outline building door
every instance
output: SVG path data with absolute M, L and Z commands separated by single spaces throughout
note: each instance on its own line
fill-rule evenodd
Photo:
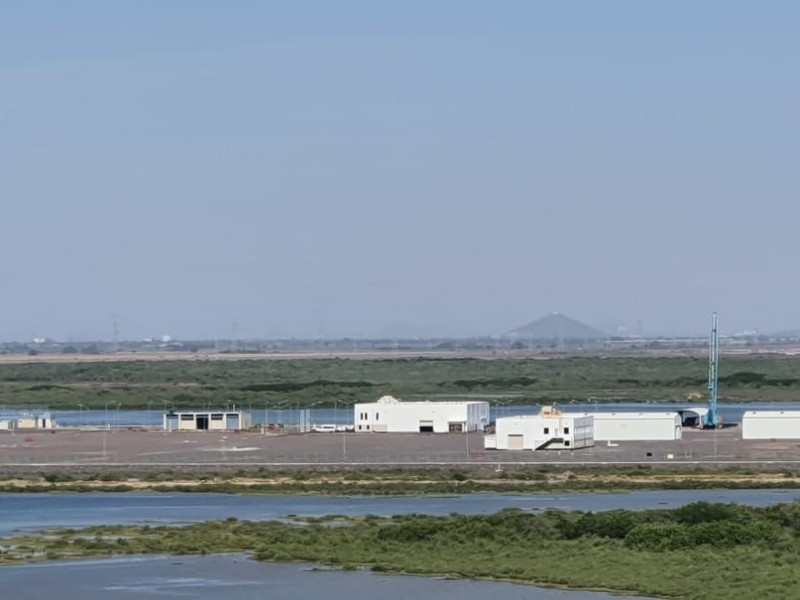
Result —
M 433 421 L 419 421 L 419 432 L 424 433 L 432 433 L 434 430 Z
M 463 432 L 463 424 L 461 423 L 455 423 L 449 422 L 451 423 L 448 423 L 450 433 L 459 433 Z
M 524 436 L 520 434 L 508 434 L 508 450 L 524 450 Z
M 209 415 L 198 415 L 196 418 L 196 430 L 209 430 Z

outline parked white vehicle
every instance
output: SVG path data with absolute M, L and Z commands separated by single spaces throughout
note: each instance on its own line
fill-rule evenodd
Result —
M 332 433 L 337 431 L 336 425 L 332 424 L 320 424 L 318 425 L 316 424 L 311 426 L 311 431 L 317 433 Z

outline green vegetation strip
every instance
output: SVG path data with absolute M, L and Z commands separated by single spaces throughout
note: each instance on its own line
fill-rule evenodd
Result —
M 0 479 L 0 493 L 28 493 L 167 492 L 219 493 L 259 495 L 295 495 L 300 494 L 393 496 L 435 494 L 591 492 L 620 492 L 638 490 L 743 489 L 787 489 L 800 487 L 797 470 L 763 471 L 733 468 L 724 470 L 690 469 L 673 471 L 646 467 L 595 467 L 594 468 L 545 467 L 521 467 L 498 471 L 489 467 L 481 469 L 434 468 L 424 469 L 405 469 L 293 470 L 184 473 L 167 471 L 144 474 L 113 472 L 86 474 L 47 473 L 12 479 Z
M 410 516 L 350 518 L 298 519 L 291 522 L 209 522 L 180 527 L 95 527 L 82 530 L 56 530 L 46 535 L 1 539 L 0 565 L 28 561 L 139 554 L 200 554 L 249 551 L 259 561 L 311 561 L 350 569 L 362 566 L 385 572 L 515 580 L 542 585 L 609 590 L 672 598 L 701 599 L 800 598 L 800 502 L 761 508 L 698 502 L 675 510 L 617 511 L 594 513 L 550 511 L 538 514 L 509 510 L 489 516 Z
M 488 394 L 500 405 L 514 404 L 660 400 L 678 402 L 701 401 L 706 389 L 707 365 L 705 358 L 677 357 L 634 357 L 630 358 L 570 357 L 544 360 L 518 359 L 360 359 L 197 361 L 156 361 L 124 362 L 0 364 L 0 404 L 8 407 L 64 409 L 101 408 L 117 403 L 124 409 L 206 408 L 234 405 L 260 411 L 304 407 L 343 407 L 389 394 L 410 400 Z M 721 401 L 788 401 L 800 398 L 800 356 L 726 356 L 720 371 Z

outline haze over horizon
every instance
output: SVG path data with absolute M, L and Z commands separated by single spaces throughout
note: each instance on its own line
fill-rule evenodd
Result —
M 119 314 L 120 339 L 169 334 L 177 338 L 384 337 L 495 335 L 556 310 L 595 327 L 641 324 L 647 335 L 705 335 L 713 308 L 720 312 L 721 332 L 799 330 L 797 260 L 800 255 L 798 188 L 800 149 L 800 81 L 793 75 L 800 52 L 800 5 L 783 0 L 760 6 L 748 2 L 644 3 L 631 1 L 535 3 L 376 2 L 119 2 L 43 0 L 0 4 L 0 190 L 5 208 L 0 224 L 2 307 L 0 341 L 46 337 L 63 340 L 108 339 L 112 314 Z

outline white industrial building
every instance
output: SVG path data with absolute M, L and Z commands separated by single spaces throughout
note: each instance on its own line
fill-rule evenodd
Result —
M 175 412 L 171 411 L 165 414 L 163 418 L 164 429 L 168 431 L 181 430 L 185 431 L 194 430 L 234 430 L 249 429 L 252 423 L 250 413 L 239 411 L 205 411 Z
M 625 441 L 666 441 L 682 439 L 682 416 L 677 412 L 587 412 L 583 413 L 564 413 L 576 416 L 594 416 L 594 441 L 606 441 L 610 442 Z
M 485 436 L 483 445 L 486 449 L 509 450 L 571 450 L 594 446 L 594 420 L 591 415 L 585 416 L 563 413 L 546 408 L 540 414 L 497 418 L 495 425 L 495 434 Z
M 742 423 L 742 439 L 800 439 L 800 411 L 746 411 L 743 416 Z
M 383 432 L 396 433 L 407 432 L 456 433 L 474 431 L 482 431 L 489 423 L 489 403 L 485 401 L 439 401 L 403 402 L 391 396 L 385 396 L 373 403 L 354 404 L 354 423 L 356 432 Z

